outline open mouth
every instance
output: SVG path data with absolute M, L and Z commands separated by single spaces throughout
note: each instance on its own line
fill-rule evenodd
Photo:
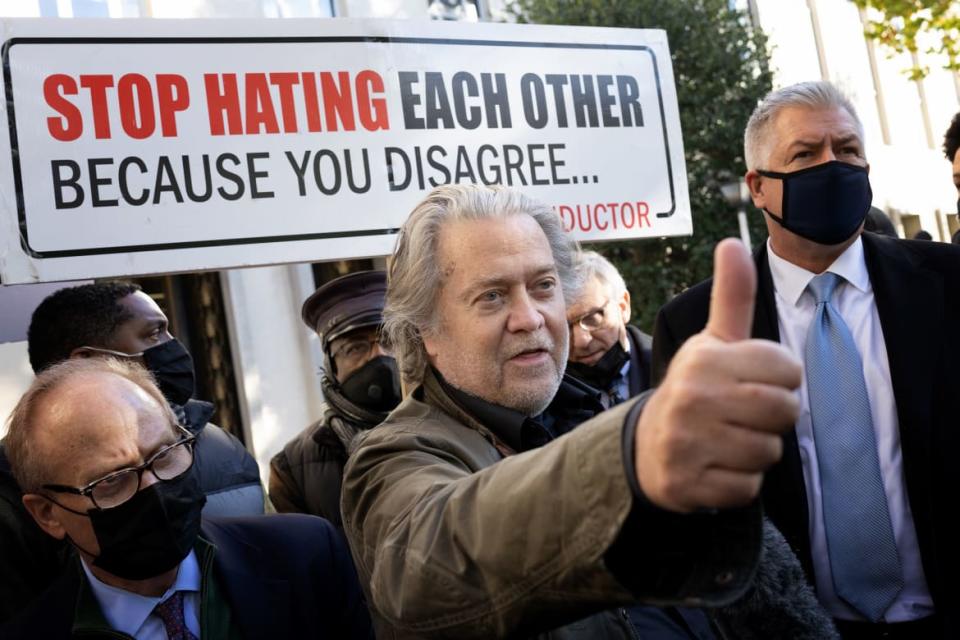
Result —
M 510 358 L 510 361 L 522 364 L 533 363 L 537 363 L 549 357 L 549 352 L 544 348 L 538 347 L 524 350 L 519 352 Z

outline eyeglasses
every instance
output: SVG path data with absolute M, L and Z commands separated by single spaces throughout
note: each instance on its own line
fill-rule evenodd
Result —
M 54 484 L 44 484 L 43 488 L 51 491 L 81 495 L 89 498 L 97 509 L 109 509 L 125 503 L 139 491 L 144 471 L 149 470 L 161 481 L 173 480 L 190 469 L 194 460 L 194 448 L 196 437 L 180 427 L 185 436 L 179 441 L 162 448 L 152 455 L 141 465 L 115 471 L 80 488 Z
M 571 328 L 575 325 L 577 325 L 586 332 L 591 332 L 599 329 L 605 326 L 606 320 L 605 309 L 611 304 L 608 298 L 601 306 L 591 310 L 570 323 Z
M 373 338 L 359 339 L 354 339 L 349 341 L 331 355 L 334 358 L 340 358 L 348 363 L 358 362 L 367 358 L 373 350 L 375 345 L 383 346 L 378 336 Z

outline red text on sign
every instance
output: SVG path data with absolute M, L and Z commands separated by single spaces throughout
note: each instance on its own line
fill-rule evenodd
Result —
M 648 228 L 652 226 L 649 216 L 649 205 L 643 201 L 632 202 L 561 205 L 554 207 L 560 217 L 565 231 L 569 232 L 575 230 L 583 232 L 597 231 L 602 232 L 612 230 Z
M 122 75 L 115 81 L 114 76 L 107 74 L 82 74 L 77 78 L 64 74 L 53 74 L 44 79 L 43 90 L 46 103 L 59 115 L 47 117 L 48 131 L 54 139 L 66 142 L 77 140 L 83 133 L 85 124 L 82 110 L 77 106 L 85 101 L 89 104 L 95 139 L 110 139 L 112 135 L 110 112 L 110 101 L 116 100 L 122 131 L 133 139 L 143 139 L 154 135 L 159 120 L 162 137 L 175 137 L 177 133 L 176 114 L 189 106 L 189 92 L 186 78 L 176 74 L 156 74 L 152 80 L 141 74 L 132 73 Z
M 371 70 L 363 70 L 352 79 L 349 72 L 304 72 L 203 74 L 211 135 L 239 135 L 272 134 L 283 133 L 297 133 L 301 126 L 297 111 L 303 114 L 306 131 L 355 131 L 358 125 L 368 131 L 390 129 L 383 81 L 380 75 Z

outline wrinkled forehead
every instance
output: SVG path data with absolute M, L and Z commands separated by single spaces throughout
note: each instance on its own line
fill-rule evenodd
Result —
M 612 297 L 612 286 L 606 283 L 598 276 L 592 274 L 584 283 L 579 286 L 577 298 L 569 304 L 567 313 L 569 318 L 574 318 L 597 308 L 601 306 Z
M 85 376 L 78 380 L 67 381 L 49 392 L 38 404 L 34 417 L 34 443 L 46 463 L 48 476 L 56 476 L 58 483 L 82 484 L 117 469 L 137 464 L 143 451 L 150 451 L 177 438 L 176 429 L 155 399 L 135 384 L 118 376 L 103 374 Z
M 535 219 L 525 213 L 500 217 L 454 220 L 445 224 L 440 231 L 437 254 L 442 277 L 446 283 L 454 279 L 462 283 L 487 276 L 492 273 L 507 271 L 522 272 L 556 267 L 550 245 L 545 234 Z
M 799 140 L 815 141 L 828 136 L 833 139 L 854 138 L 862 145 L 862 131 L 856 119 L 847 109 L 841 106 L 816 107 L 800 106 L 790 106 L 782 109 L 776 114 L 766 131 L 769 143 L 779 146 L 787 146 Z

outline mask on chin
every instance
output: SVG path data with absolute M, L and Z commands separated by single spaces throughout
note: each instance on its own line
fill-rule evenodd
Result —
M 567 368 L 567 373 L 595 388 L 602 391 L 607 391 L 619 375 L 622 368 L 629 360 L 629 355 L 618 340 L 594 365 L 587 365 L 583 363 L 569 362 Z
M 838 161 L 832 161 L 790 173 L 782 173 L 758 170 L 759 174 L 767 178 L 779 179 L 783 182 L 782 193 L 781 217 L 764 208 L 768 216 L 789 231 L 818 244 L 835 245 L 843 243 L 856 233 L 869 211 L 872 201 L 872 192 L 866 168 Z
M 401 402 L 400 376 L 395 358 L 389 356 L 381 355 L 370 360 L 351 374 L 340 385 L 341 392 L 346 399 L 362 408 L 375 412 L 389 412 Z

